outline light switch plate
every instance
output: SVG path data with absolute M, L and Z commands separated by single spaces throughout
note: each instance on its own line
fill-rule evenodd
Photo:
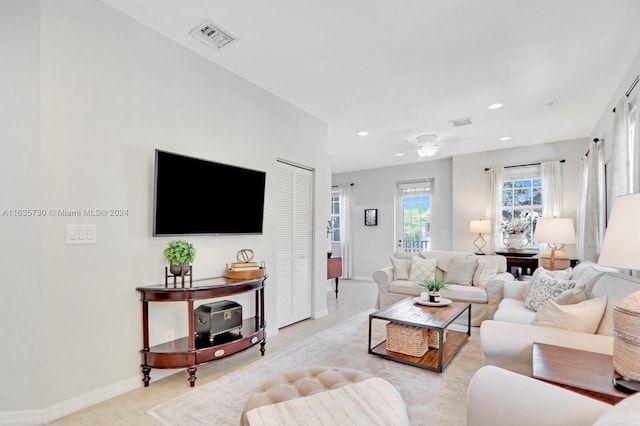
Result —
M 65 243 L 69 245 L 88 244 L 96 244 L 96 225 L 78 225 L 66 224 Z

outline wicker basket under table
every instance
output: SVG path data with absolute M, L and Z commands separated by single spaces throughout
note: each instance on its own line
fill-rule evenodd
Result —
M 413 326 L 409 326 L 391 322 L 386 325 L 386 333 L 387 337 L 386 344 L 386 350 L 400 353 L 408 355 L 421 357 L 429 350 L 429 330 L 425 328 Z
M 439 349 L 439 338 L 438 331 L 434 329 L 428 329 L 415 326 L 409 326 L 391 322 L 386 325 L 387 340 L 386 341 L 386 350 L 413 356 L 423 356 L 430 348 Z M 443 342 L 446 342 L 448 329 L 443 330 Z

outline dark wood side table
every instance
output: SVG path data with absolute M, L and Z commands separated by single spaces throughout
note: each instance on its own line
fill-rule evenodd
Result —
M 507 271 L 513 274 L 517 278 L 521 275 L 531 276 L 538 267 L 539 261 L 539 251 L 523 251 L 521 252 L 501 251 L 495 253 L 506 257 L 507 263 Z M 570 261 L 570 266 L 575 267 L 580 260 L 573 258 Z M 514 274 L 514 268 L 521 268 Z
M 327 279 L 335 279 L 335 289 L 336 299 L 338 296 L 338 284 L 339 278 L 342 274 L 342 257 L 332 257 L 328 258 L 327 269 Z
M 629 395 L 615 389 L 613 385 L 613 377 L 620 377 L 613 369 L 613 357 L 609 355 L 546 344 L 535 342 L 533 346 L 533 377 L 544 381 L 610 404 L 616 404 Z

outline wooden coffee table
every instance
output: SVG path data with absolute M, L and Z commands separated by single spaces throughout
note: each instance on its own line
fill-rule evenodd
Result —
M 589 397 L 611 404 L 615 404 L 629 395 L 614 388 L 613 383 L 613 377 L 620 377 L 613 369 L 613 357 L 610 355 L 539 343 L 535 342 L 533 346 L 533 377 L 565 388 Z
M 471 333 L 471 304 L 466 302 L 453 302 L 449 305 L 437 307 L 424 306 L 416 303 L 409 297 L 369 315 L 368 353 L 399 362 L 442 373 L 443 370 L 467 341 Z M 439 348 L 431 348 L 421 357 L 407 355 L 386 350 L 386 340 L 372 347 L 372 325 L 374 320 L 390 321 L 394 323 L 436 330 L 439 338 Z M 466 310 L 468 314 L 467 332 L 463 332 L 452 330 L 448 330 L 447 338 L 444 342 L 444 331 L 456 319 L 462 315 Z

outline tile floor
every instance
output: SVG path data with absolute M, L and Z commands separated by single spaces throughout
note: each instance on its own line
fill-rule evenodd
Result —
M 157 424 L 144 414 L 149 408 L 189 391 L 186 372 L 182 371 L 160 380 L 153 381 L 153 369 L 151 373 L 152 378 L 150 386 L 146 388 L 142 387 L 59 419 L 48 424 L 57 426 L 66 425 L 143 426 Z M 280 329 L 278 335 L 267 338 L 266 350 L 270 352 L 276 351 L 289 345 L 295 341 L 328 328 L 354 315 L 374 307 L 377 294 L 377 287 L 374 281 L 340 280 L 338 299 L 333 290 L 327 293 L 329 315 L 316 320 L 310 319 Z M 260 358 L 259 349 L 255 347 L 229 357 L 198 367 L 196 385 L 207 383 L 248 364 Z

